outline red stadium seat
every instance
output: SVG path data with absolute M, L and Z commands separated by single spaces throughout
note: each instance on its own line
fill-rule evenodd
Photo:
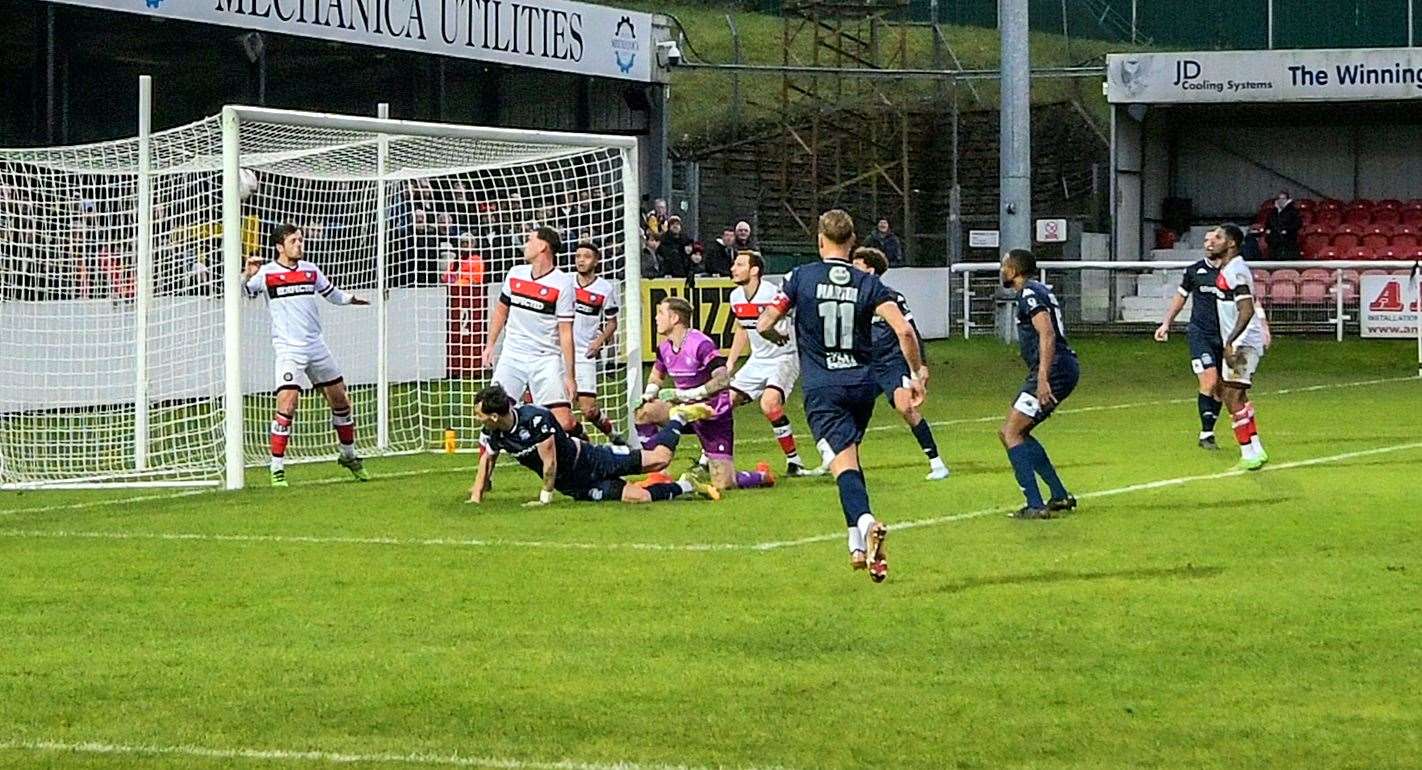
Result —
M 1394 210 L 1401 210 L 1406 206 L 1402 201 L 1394 199 L 1384 199 L 1376 202 L 1375 209 Z
M 1282 283 L 1297 285 L 1301 277 L 1299 271 L 1291 269 L 1279 269 L 1272 272 L 1270 280 L 1271 286 Z
M 1330 245 L 1319 251 L 1313 258 L 1319 260 L 1337 260 L 1343 258 L 1343 252 L 1336 248 Z
M 1377 249 L 1374 254 L 1375 258 L 1381 260 L 1406 259 L 1411 250 L 1399 249 L 1389 246 L 1381 249 Z
M 1341 212 L 1345 206 L 1343 202 L 1336 199 L 1324 199 L 1318 202 L 1318 208 L 1322 210 L 1336 210 Z
M 1296 199 L 1295 204 L 1301 212 L 1302 211 L 1314 212 L 1318 206 L 1317 202 L 1311 199 L 1304 198 L 1302 199 Z
M 1361 240 L 1361 245 L 1366 246 L 1375 250 L 1379 250 L 1389 246 L 1393 231 L 1391 226 L 1375 225 L 1368 228 L 1364 233 Z
M 1332 234 L 1331 228 L 1317 224 L 1303 227 L 1300 236 L 1301 251 L 1306 258 L 1311 258 L 1324 248 L 1330 245 Z
M 1353 261 L 1360 261 L 1372 260 L 1376 258 L 1374 251 L 1366 247 L 1358 246 L 1346 252 L 1345 259 Z
M 1330 230 L 1337 228 L 1343 224 L 1343 215 L 1340 209 L 1321 208 L 1315 211 L 1313 223 L 1318 226 L 1321 226 Z
M 1267 286 L 1271 280 L 1271 273 L 1266 270 L 1256 268 L 1251 270 L 1252 276 L 1256 286 Z
M 1299 294 L 1299 289 L 1297 285 L 1291 282 L 1275 282 L 1270 285 L 1268 297 L 1271 305 L 1278 305 L 1295 302 L 1298 298 Z
M 1331 243 L 1334 247 L 1344 251 L 1350 250 L 1362 245 L 1362 234 L 1361 230 L 1350 225 L 1344 224 L 1339 227 L 1334 233 Z
M 1393 227 L 1401 223 L 1401 209 L 1397 208 L 1376 208 L 1373 213 L 1373 225 Z
M 1349 204 L 1344 210 L 1344 222 L 1360 228 L 1364 228 L 1373 222 L 1374 207 L 1371 201 L 1360 200 Z
M 1366 269 L 1361 272 L 1360 277 L 1375 276 L 1384 276 L 1388 275 L 1388 271 L 1380 269 L 1374 268 L 1372 269 Z
M 1416 206 L 1410 204 L 1402 210 L 1401 217 L 1402 224 L 1406 226 L 1415 228 L 1422 227 L 1422 206 Z
M 1299 213 L 1301 222 L 1303 226 L 1313 224 L 1315 216 L 1313 210 L 1308 210 L 1300 209 Z
M 1301 284 L 1299 297 L 1299 301 L 1306 304 L 1317 305 L 1329 304 L 1332 300 L 1330 292 L 1332 285 L 1321 281 L 1306 281 Z
M 1301 282 L 1315 282 L 1330 283 L 1335 281 L 1334 272 L 1329 270 L 1318 268 L 1312 268 L 1302 271 L 1300 278 Z
M 1389 245 L 1396 249 L 1412 250 L 1419 246 L 1419 236 L 1417 230 L 1407 225 L 1401 225 L 1395 228 L 1390 240 Z

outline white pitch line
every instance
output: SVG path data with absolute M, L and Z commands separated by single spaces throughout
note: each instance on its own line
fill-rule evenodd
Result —
M 457 754 L 408 753 L 359 754 L 323 751 L 239 748 L 225 749 L 186 745 L 167 746 L 114 744 L 99 742 L 68 742 L 44 740 L 14 740 L 0 742 L 0 750 L 136 756 L 172 756 L 192 758 L 298 762 L 336 764 L 402 764 L 422 766 L 485 768 L 492 770 L 722 770 L 722 766 L 710 767 L 622 761 L 612 763 L 588 762 L 568 759 L 553 761 L 523 760 L 495 757 L 479 757 Z M 779 767 L 761 766 L 757 767 L 743 766 L 738 770 L 786 770 Z
M 123 498 L 118 498 L 0 511 L 0 517 L 67 510 L 78 510 L 160 500 L 215 493 L 221 490 L 206 489 Z M 1417 379 L 1411 376 L 1305 386 L 1269 392 L 1263 395 L 1274 396 L 1399 382 Z M 1190 403 L 1192 399 L 1179 398 L 1056 410 L 1056 415 L 1074 414 L 1186 403 Z M 457 468 L 404 471 L 379 474 L 376 479 L 397 478 L 420 475 L 474 471 L 474 466 L 462 466 Z M 973 418 L 961 418 L 929 423 L 933 427 L 989 422 L 1002 419 L 1001 415 Z M 738 439 L 741 444 L 768 443 L 775 440 L 771 435 Z M 343 478 L 327 478 L 302 483 L 302 486 L 348 482 Z M 869 432 L 902 429 L 896 424 L 868 427 Z
M 1422 448 L 1422 441 L 1362 450 L 1268 465 L 1257 471 L 1236 470 L 1158 480 L 1109 489 L 1077 494 L 1078 499 L 1098 498 L 1151 490 L 1197 482 L 1286 470 L 1324 464 L 1418 448 Z M 1017 506 L 988 508 L 969 512 L 888 524 L 892 531 L 933 526 L 996 514 L 1009 514 L 1017 510 Z M 841 539 L 846 536 L 842 533 L 762 543 L 751 547 L 756 550 L 770 550 Z
M 842 532 L 794 539 L 751 544 L 719 543 L 698 544 L 604 543 L 433 538 L 343 537 L 326 536 L 116 532 L 111 531 L 23 530 L 0 530 L 0 537 L 27 539 L 81 539 L 186 541 L 425 547 L 512 548 L 600 551 L 698 552 L 768 551 L 837 540 L 846 537 Z M 1258 471 L 1231 470 L 1215 473 L 1170 478 L 1078 494 L 1078 499 L 1106 497 L 1212 480 L 1287 470 L 1421 448 L 1422 442 L 1411 442 L 1269 465 Z M 989 508 L 929 518 L 889 523 L 892 530 L 923 528 L 996 514 L 1007 514 L 1017 509 L 1011 506 Z

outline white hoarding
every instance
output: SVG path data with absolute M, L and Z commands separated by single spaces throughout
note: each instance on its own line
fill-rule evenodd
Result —
M 1422 98 L 1422 49 L 1391 48 L 1379 49 L 1298 50 L 1115 54 L 1107 56 L 1107 93 L 1109 102 L 1161 104 L 1211 102 L 1271 102 L 1404 100 Z
M 563 0 L 309 0 L 57 0 L 69 4 L 261 31 L 528 67 L 644 82 L 652 80 L 652 14 Z
M 1418 301 L 1412 280 L 1406 276 L 1364 276 L 1360 281 L 1361 336 L 1365 338 L 1412 338 L 1417 336 Z

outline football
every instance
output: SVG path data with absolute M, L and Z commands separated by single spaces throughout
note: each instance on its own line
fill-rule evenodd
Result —
M 259 179 L 256 173 L 250 169 L 242 168 L 240 171 L 239 192 L 240 198 L 244 202 L 250 199 L 257 191 L 260 185 Z

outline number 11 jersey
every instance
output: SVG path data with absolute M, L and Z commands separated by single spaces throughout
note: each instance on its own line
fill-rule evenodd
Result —
M 872 320 L 879 305 L 895 301 L 895 294 L 881 283 L 877 276 L 854 268 L 845 260 L 827 260 L 797 267 L 786 279 L 776 300 L 776 306 L 783 312 L 795 311 L 795 330 L 801 363 L 801 377 L 805 391 L 828 387 L 844 387 L 870 384 L 872 379 L 869 367 L 873 352 Z

